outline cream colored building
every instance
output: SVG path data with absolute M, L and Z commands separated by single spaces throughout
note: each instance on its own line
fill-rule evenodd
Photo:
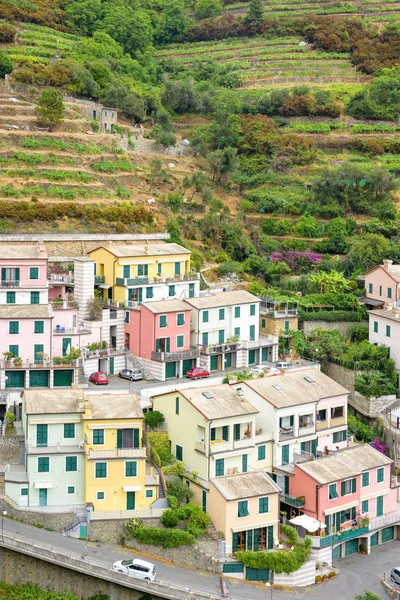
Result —
M 185 463 L 186 471 L 191 474 L 196 471 L 196 482 L 190 484 L 195 494 L 195 500 L 206 509 L 210 478 L 245 472 L 250 468 L 268 470 L 272 470 L 272 450 L 273 436 L 262 432 L 256 425 L 258 410 L 246 400 L 242 392 L 235 390 L 228 385 L 216 385 L 208 387 L 193 388 L 152 396 L 154 410 L 158 410 L 164 414 L 171 445 L 171 451 L 177 458 Z
M 280 489 L 269 476 L 262 471 L 253 471 L 211 479 L 208 500 L 208 511 L 216 528 L 224 533 L 227 545 L 226 549 L 228 555 L 240 550 L 272 550 L 278 544 L 279 504 Z

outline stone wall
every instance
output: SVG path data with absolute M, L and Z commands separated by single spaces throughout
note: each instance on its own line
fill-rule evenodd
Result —
M 0 436 L 0 464 L 20 464 L 21 449 L 21 445 L 24 440 L 24 436 L 10 435 L 6 435 L 4 436 Z
M 351 392 L 355 392 L 355 371 L 345 368 L 340 365 L 333 363 L 328 363 L 326 366 L 324 363 L 324 372 L 330 377 Z
M 0 511 L 6 510 L 8 517 L 22 521 L 25 523 L 50 530 L 61 531 L 75 519 L 75 512 L 54 513 L 35 511 L 29 511 L 25 509 L 16 508 L 6 497 L 0 498 Z
M 301 321 L 300 327 L 304 332 L 306 336 L 309 336 L 314 330 L 319 328 L 324 330 L 329 331 L 336 329 L 340 331 L 343 335 L 347 334 L 349 327 L 356 325 L 368 325 L 368 321 L 357 322 L 347 321 L 330 322 L 324 321 Z
M 220 542 L 209 539 L 202 539 L 194 546 L 184 546 L 177 548 L 163 548 L 156 546 L 143 544 L 139 543 L 135 540 L 125 540 L 124 545 L 134 549 L 141 553 L 160 558 L 187 567 L 205 571 L 210 571 L 216 573 L 222 573 L 222 566 L 217 559 L 220 552 Z
M 274 584 L 278 585 L 294 587 L 301 587 L 311 585 L 315 583 L 316 565 L 316 561 L 311 559 L 296 571 L 292 573 L 288 574 L 283 573 L 279 574 L 274 573 L 273 582 Z
M 125 526 L 129 521 L 129 519 L 121 519 L 119 520 L 92 520 L 88 525 L 87 531 L 88 539 L 94 542 L 98 542 L 123 543 L 124 539 L 124 532 Z M 160 520 L 157 518 L 146 518 L 141 520 L 143 520 L 146 526 L 160 527 Z
M 75 571 L 8 549 L 0 547 L 0 580 L 10 584 L 34 584 L 43 589 L 60 593 L 64 592 L 73 593 L 83 600 L 87 599 L 96 594 L 104 594 L 115 600 L 138 600 L 143 597 L 143 591 L 123 587 L 111 582 L 96 578 L 88 574 Z M 153 595 L 154 600 L 158 597 Z

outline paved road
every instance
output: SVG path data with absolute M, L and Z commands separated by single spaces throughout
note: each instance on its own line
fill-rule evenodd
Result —
M 264 584 L 254 584 L 238 580 L 226 579 L 228 595 L 239 600 L 261 600 L 309 597 L 313 600 L 354 600 L 355 594 L 362 594 L 366 589 L 386 599 L 380 580 L 381 575 L 400 563 L 400 541 L 394 541 L 373 549 L 373 554 L 369 556 L 356 554 L 338 562 L 336 566 L 340 568 L 341 574 L 336 578 L 323 584 L 295 590 L 267 590 Z M 131 557 L 139 553 L 111 544 L 95 543 L 64 537 L 60 533 L 47 531 L 5 518 L 3 531 L 18 534 L 33 540 L 51 545 L 56 548 L 80 554 L 84 557 L 109 565 L 118 559 Z M 182 567 L 156 559 L 145 557 L 156 565 L 158 580 L 215 594 L 221 593 L 220 576 Z

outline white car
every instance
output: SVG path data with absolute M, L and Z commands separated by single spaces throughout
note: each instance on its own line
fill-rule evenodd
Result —
M 141 579 L 150 581 L 154 581 L 156 577 L 156 572 L 154 564 L 149 562 L 138 559 L 134 559 L 132 560 L 129 559 L 125 560 L 118 561 L 113 564 L 113 570 L 117 571 L 121 573 Z
M 266 374 L 264 375 L 278 374 L 280 373 L 279 369 L 265 365 L 257 365 L 249 369 L 249 371 L 253 376 L 257 377 L 262 373 Z
M 287 369 L 290 365 L 289 363 L 284 361 L 280 361 L 280 362 L 275 363 L 275 367 L 278 369 Z

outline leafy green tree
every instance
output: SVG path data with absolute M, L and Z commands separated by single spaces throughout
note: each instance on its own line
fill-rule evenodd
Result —
M 130 90 L 128 86 L 121 83 L 116 83 L 108 88 L 102 97 L 103 102 L 109 106 L 113 106 L 121 109 L 127 117 L 132 118 L 138 121 L 142 121 L 145 116 L 145 104 L 142 98 L 141 98 Z
M 58 92 L 54 89 L 46 89 L 39 96 L 35 111 L 38 121 L 41 126 L 52 128 L 62 123 L 64 119 L 64 113 L 65 107 L 63 103 L 62 98 Z
M 135 9 L 127 3 L 117 2 L 104 2 L 103 7 L 104 13 L 101 28 L 112 37 L 132 56 L 136 56 L 150 47 L 153 41 L 153 28 L 150 13 L 142 8 Z
M 82 35 L 92 35 L 96 30 L 101 21 L 102 9 L 101 0 L 68 0 L 65 7 L 65 11 L 68 17 L 73 24 L 75 30 Z
M 190 20 L 186 14 L 184 3 L 180 0 L 174 0 L 168 2 L 163 12 L 155 32 L 155 36 L 158 43 L 163 44 L 167 44 L 178 39 L 186 34 L 190 24 Z
M 246 14 L 245 19 L 246 23 L 251 26 L 255 28 L 261 28 L 264 22 L 264 16 L 263 5 L 262 0 L 250 0 L 249 8 Z
M 192 490 L 190 490 L 184 481 L 180 477 L 176 476 L 168 477 L 167 483 L 168 495 L 172 495 L 178 499 L 179 503 L 186 503 L 190 501 L 194 494 Z
M 222 14 L 223 6 L 221 0 L 198 0 L 196 4 L 195 11 L 195 17 L 199 20 L 218 16 Z
M 165 419 L 164 415 L 161 412 L 156 410 L 157 411 L 152 411 L 146 412 L 144 416 L 145 424 L 151 428 L 152 429 L 157 429 L 158 427 L 164 423 Z
M 311 274 L 310 280 L 318 285 L 319 291 L 321 293 L 328 293 L 332 292 L 343 293 L 351 289 L 349 283 L 346 279 L 343 274 L 335 270 L 331 270 L 329 273 L 322 271 L 318 273 Z
M 227 178 L 239 167 L 239 161 L 237 155 L 237 148 L 226 147 L 223 149 L 213 151 L 215 152 L 210 153 L 208 157 L 210 166 L 213 174 L 213 180 L 219 182 L 223 179 L 227 180 Z
M 365 271 L 370 267 L 377 264 L 380 264 L 384 258 L 389 257 L 391 245 L 390 246 L 390 241 L 380 234 L 368 233 L 352 239 L 349 252 L 346 259 L 347 265 L 353 269 L 360 269 Z
M 295 226 L 294 229 L 295 234 L 300 237 L 313 238 L 321 237 L 323 229 L 321 225 L 313 216 L 307 215 L 303 215 L 299 220 Z
M 6 54 L 2 52 L 0 52 L 0 78 L 4 78 L 6 74 L 7 75 L 10 74 L 13 70 L 14 66 L 13 64 Z
M 168 147 L 175 146 L 176 144 L 176 136 L 170 131 L 161 127 L 159 127 L 156 131 L 154 135 L 154 137 L 155 141 L 161 145 L 166 148 Z

